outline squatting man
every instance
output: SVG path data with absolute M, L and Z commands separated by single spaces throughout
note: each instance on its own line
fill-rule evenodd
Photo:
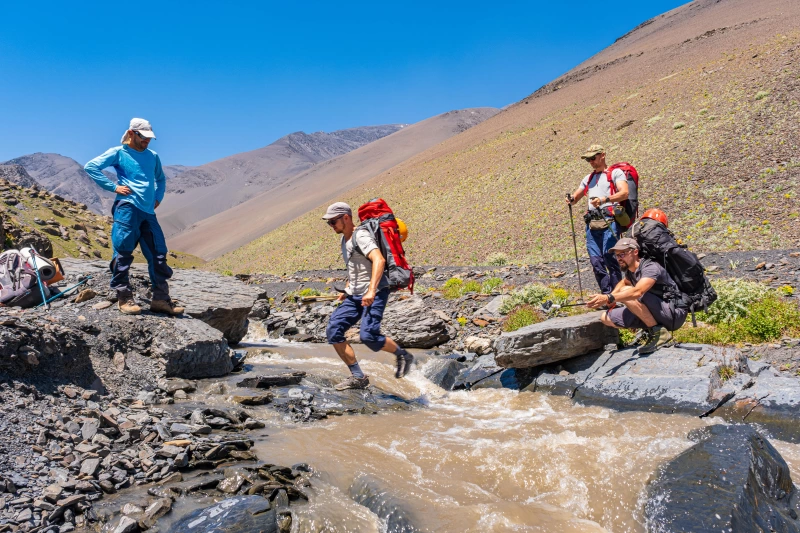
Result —
M 619 329 L 624 328 L 641 329 L 639 354 L 648 354 L 654 352 L 658 347 L 671 340 L 671 334 L 664 335 L 664 331 L 670 332 L 679 329 L 685 322 L 687 315 L 685 307 L 679 305 L 681 294 L 677 286 L 664 268 L 656 262 L 646 258 L 639 258 L 639 246 L 636 240 L 628 237 L 619 240 L 610 250 L 616 257 L 624 276 L 610 294 L 597 294 L 587 302 L 587 306 L 594 309 L 607 305 L 610 309 L 602 314 L 601 319 L 605 325 Z M 623 303 L 625 308 L 613 307 L 617 303 Z
M 335 386 L 337 390 L 354 389 L 365 389 L 369 384 L 369 379 L 361 369 L 352 346 L 346 340 L 345 333 L 360 320 L 360 341 L 374 352 L 384 351 L 396 354 L 396 378 L 402 378 L 410 371 L 414 357 L 390 338 L 385 337 L 380 331 L 383 314 L 389 298 L 389 283 L 385 271 L 386 261 L 373 237 L 367 230 L 354 226 L 351 207 L 343 202 L 337 202 L 329 206 L 323 218 L 336 233 L 341 235 L 341 251 L 348 273 L 348 279 L 344 294 L 340 294 L 338 299 L 341 303 L 331 315 L 326 331 L 327 339 L 351 372 L 351 376 Z

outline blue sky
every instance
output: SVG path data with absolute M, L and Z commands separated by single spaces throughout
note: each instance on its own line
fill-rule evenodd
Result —
M 4 25 L 0 37 L 0 121 L 0 161 L 34 152 L 57 152 L 84 162 L 118 143 L 132 116 L 149 118 L 159 138 L 150 146 L 161 154 L 164 163 L 194 165 L 264 146 L 293 131 L 328 131 L 364 125 L 415 122 L 452 109 L 482 106 L 500 107 L 513 103 L 593 55 L 643 21 L 685 3 L 681 0 L 626 0 L 554 2 L 462 2 L 202 2 L 7 2 L 3 8 Z

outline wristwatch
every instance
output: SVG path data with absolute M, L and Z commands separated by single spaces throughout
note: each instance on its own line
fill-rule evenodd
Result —
M 615 301 L 615 297 L 610 293 L 607 294 L 608 305 L 613 304 Z

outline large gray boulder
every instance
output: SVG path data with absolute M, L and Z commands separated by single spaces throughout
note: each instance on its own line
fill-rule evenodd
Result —
M 261 496 L 253 496 L 237 496 L 224 499 L 218 503 L 192 512 L 171 526 L 169 531 L 173 533 L 207 533 L 223 531 L 229 533 L 278 533 L 276 510 L 270 508 L 270 502 Z
M 498 365 L 510 368 L 525 368 L 534 367 L 583 355 L 596 350 L 602 349 L 606 344 L 618 342 L 618 332 L 614 329 L 606 326 L 600 322 L 600 312 L 552 319 L 525 327 L 513 332 L 506 332 L 496 339 L 494 344 L 495 358 Z
M 230 355 L 230 350 L 223 337 L 221 332 L 198 320 L 172 320 L 168 327 L 159 328 L 153 338 L 151 346 L 151 355 L 164 360 L 166 377 L 176 377 L 188 379 L 215 377 L 226 375 L 234 368 Z
M 800 442 L 800 380 L 796 377 L 779 372 L 767 364 L 748 361 L 749 370 L 756 380 L 752 387 L 738 391 L 736 395 L 714 414 L 731 421 L 757 423 L 769 428 L 771 434 L 778 438 L 792 442 Z
M 452 390 L 460 373 L 467 366 L 455 359 L 449 358 L 431 358 L 423 365 L 422 372 L 426 379 L 446 390 Z
M 169 282 L 171 296 L 179 301 L 186 309 L 185 314 L 202 321 L 221 332 L 226 340 L 232 344 L 240 342 L 247 333 L 248 316 L 256 301 L 265 297 L 264 291 L 256 286 L 245 284 L 235 278 L 208 272 L 190 269 L 175 269 L 173 277 Z M 88 261 L 66 258 L 61 260 L 67 274 L 71 277 L 89 275 L 93 277 L 91 284 L 100 295 L 107 291 L 110 278 L 108 263 L 104 261 Z M 135 285 L 149 285 L 149 277 L 146 264 L 136 264 L 131 267 L 131 278 Z M 140 290 L 138 294 L 140 299 L 147 299 L 147 294 Z
M 422 298 L 417 295 L 406 299 L 392 302 L 387 306 L 382 323 L 382 333 L 407 348 L 431 348 L 442 344 L 450 340 L 450 334 L 446 322 L 432 310 L 426 306 Z
M 649 486 L 645 511 L 647 531 L 653 533 L 718 532 L 745 533 L 779 531 L 785 533 L 800 533 L 800 522 L 797 518 L 800 510 L 798 491 L 793 485 L 787 464 L 771 444 L 752 427 L 745 425 L 716 425 L 692 432 L 689 437 L 700 441 L 663 467 Z

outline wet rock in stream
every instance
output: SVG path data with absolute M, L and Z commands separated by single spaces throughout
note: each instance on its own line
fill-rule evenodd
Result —
M 386 523 L 386 533 L 417 533 L 421 530 L 414 526 L 415 520 L 413 514 L 406 504 L 393 495 L 385 484 L 374 477 L 362 474 L 355 479 L 349 490 L 350 494 L 354 501 L 366 507 Z
M 800 533 L 798 514 L 800 510 L 800 497 L 797 487 L 793 485 L 787 464 L 769 442 L 750 425 L 712 426 L 691 432 L 690 438 L 699 442 L 661 468 L 649 486 L 645 512 L 648 531 L 654 533 L 672 533 L 716 531 L 743 533 L 778 531 L 784 533 Z
M 171 531 L 175 533 L 196 533 L 201 532 L 224 531 L 231 533 L 279 533 L 276 510 L 271 509 L 270 502 L 259 496 L 239 496 L 225 499 L 214 505 L 193 512 L 188 515 L 172 526 Z

